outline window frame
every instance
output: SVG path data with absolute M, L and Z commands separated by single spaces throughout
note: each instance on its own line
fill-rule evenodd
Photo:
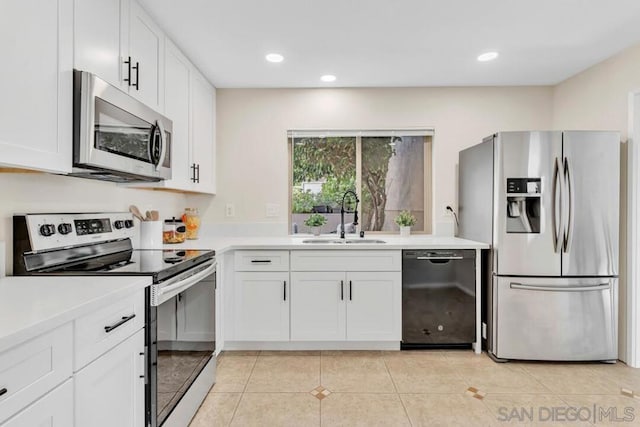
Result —
M 422 128 L 418 129 L 401 129 L 357 131 L 351 130 L 291 130 L 287 132 L 288 156 L 288 209 L 287 222 L 289 235 L 295 236 L 292 231 L 293 185 L 293 142 L 295 138 L 304 137 L 348 137 L 352 136 L 356 138 L 356 192 L 362 201 L 362 137 L 375 136 L 379 137 L 406 136 L 424 136 L 424 142 L 424 188 L 428 190 L 429 195 L 425 190 L 423 214 L 424 230 L 418 231 L 412 230 L 412 234 L 425 235 L 432 234 L 434 225 L 435 217 L 433 210 L 434 203 L 433 178 L 434 170 L 432 160 L 434 137 L 435 131 L 430 128 Z M 396 234 L 392 231 L 366 231 L 367 234 Z

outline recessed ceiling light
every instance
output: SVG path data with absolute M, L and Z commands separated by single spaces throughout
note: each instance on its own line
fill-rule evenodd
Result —
M 324 75 L 320 77 L 321 81 L 329 83 L 330 82 L 334 82 L 336 79 L 336 77 L 337 76 L 328 74 L 329 75 Z
M 278 63 L 283 61 L 284 59 L 285 58 L 281 55 L 276 53 L 270 53 L 265 56 L 265 58 L 266 60 L 273 63 Z
M 499 56 L 498 52 L 492 51 L 491 52 L 487 52 L 482 54 L 477 57 L 477 60 L 481 62 L 485 62 L 490 61 L 495 59 Z

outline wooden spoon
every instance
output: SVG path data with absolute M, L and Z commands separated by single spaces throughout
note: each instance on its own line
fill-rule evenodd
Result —
M 151 210 L 150 212 L 152 220 L 155 221 L 159 221 L 160 219 L 159 211 L 155 210 Z
M 145 221 L 145 219 L 140 211 L 137 206 L 133 205 L 130 205 L 129 210 L 133 215 L 141 221 Z

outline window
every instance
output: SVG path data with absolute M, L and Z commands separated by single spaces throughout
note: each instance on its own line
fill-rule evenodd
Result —
M 289 145 L 291 158 L 290 221 L 292 233 L 309 233 L 313 230 L 304 223 L 311 214 L 318 213 L 326 217 L 326 223 L 321 228 L 321 233 L 336 233 L 340 223 L 340 208 L 343 196 L 347 190 L 356 191 L 361 202 L 358 207 L 361 230 L 376 232 L 396 232 L 398 228 L 393 219 L 403 210 L 410 211 L 416 218 L 416 224 L 411 228 L 416 232 L 431 233 L 431 147 L 432 131 L 399 131 L 365 131 L 289 132 Z M 345 217 L 345 224 L 353 223 L 354 198 L 348 195 L 345 199 L 345 206 L 349 212 Z

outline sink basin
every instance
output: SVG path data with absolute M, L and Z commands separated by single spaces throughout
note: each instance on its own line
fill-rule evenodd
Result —
M 383 244 L 387 242 L 377 239 L 345 239 L 347 240 L 339 239 L 307 239 L 302 241 L 302 243 L 307 244 Z

